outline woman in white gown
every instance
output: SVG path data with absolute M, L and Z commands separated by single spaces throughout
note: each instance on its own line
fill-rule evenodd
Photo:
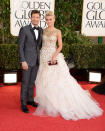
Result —
M 100 108 L 98 103 L 91 97 L 90 93 L 82 89 L 75 79 L 70 75 L 69 69 L 64 59 L 64 57 L 62 53 L 59 52 L 62 50 L 62 40 L 61 31 L 57 29 L 54 27 L 55 17 L 53 13 L 54 12 L 49 11 L 48 13 L 47 11 L 45 18 L 46 18 L 46 22 L 48 26 L 43 32 L 43 41 L 42 48 L 40 54 L 40 64 L 39 69 L 35 83 L 36 85 L 36 95 L 35 100 L 39 105 L 34 114 L 37 115 L 44 116 L 48 115 L 49 116 L 56 116 L 61 115 L 64 119 L 68 120 L 72 119 L 73 120 L 84 119 L 88 119 L 102 115 L 102 109 Z M 51 61 L 52 66 L 48 64 L 48 61 Z M 56 43 L 58 40 L 58 47 L 57 49 Z M 56 61 L 57 59 L 57 63 L 56 65 Z

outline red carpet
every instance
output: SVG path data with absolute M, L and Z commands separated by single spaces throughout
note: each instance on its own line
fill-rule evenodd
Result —
M 34 112 L 35 108 L 28 106 L 30 110 L 30 114 L 26 114 L 21 111 L 20 104 L 20 84 L 17 85 L 0 87 L 0 131 L 105 131 L 105 113 L 101 116 L 97 118 L 88 120 L 83 120 L 73 121 L 71 120 L 67 121 L 60 117 L 55 118 L 49 117 L 43 117 L 33 116 L 32 113 Z M 105 96 L 96 94 L 93 92 L 91 92 L 92 96 L 100 103 L 102 109 L 105 110 Z M 80 82 L 80 83 L 84 89 L 88 89 L 92 88 L 95 84 L 89 84 L 86 82 Z

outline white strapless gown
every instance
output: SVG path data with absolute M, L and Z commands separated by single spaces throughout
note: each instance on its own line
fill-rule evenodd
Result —
M 39 106 L 38 107 L 34 113 L 34 115 L 45 116 L 56 116 L 61 115 L 64 119 L 68 120 L 72 119 L 73 120 L 84 119 L 88 119 L 102 115 L 102 109 L 100 108 L 98 103 L 93 99 L 88 91 L 82 89 L 80 85 L 77 82 L 70 74 L 69 69 L 64 59 L 64 57 L 62 53 L 59 53 L 59 55 L 57 57 L 58 64 L 56 65 L 50 66 L 48 65 L 48 61 L 51 60 L 52 56 L 55 52 L 56 51 L 57 33 L 61 30 L 56 29 L 56 28 L 52 31 L 50 31 L 46 28 L 43 33 L 43 43 L 40 55 L 40 64 L 36 80 L 35 82 L 36 86 L 36 94 L 35 101 L 38 102 Z

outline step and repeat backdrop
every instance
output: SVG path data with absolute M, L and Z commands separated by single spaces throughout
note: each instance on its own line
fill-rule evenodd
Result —
M 31 10 L 37 9 L 35 10 L 40 10 L 41 16 L 41 20 L 39 26 L 42 26 L 40 27 L 44 28 L 46 27 L 45 16 L 46 11 L 50 11 L 48 10 L 54 11 L 55 1 L 56 0 L 10 0 L 10 6 L 11 10 L 10 19 L 10 30 L 12 35 L 14 36 L 18 36 L 20 28 L 23 26 L 28 25 L 30 22 L 30 16 Z
M 46 27 L 45 16 L 46 11 L 50 10 L 54 11 L 55 4 L 55 0 L 10 0 L 10 6 L 11 10 L 10 19 L 10 26 L 11 34 L 14 36 L 18 36 L 19 31 L 21 26 L 24 26 L 30 23 L 30 16 L 31 10 L 38 9 L 36 10 L 40 10 L 41 14 L 41 20 L 39 26 L 42 26 L 40 27 L 44 28 Z M 83 0 L 83 6 L 82 19 L 81 32 L 83 35 L 90 36 L 105 36 L 105 0 Z
M 84 0 L 83 5 L 83 10 L 82 21 L 82 25 L 81 32 L 83 35 L 90 36 L 105 36 L 105 0 Z

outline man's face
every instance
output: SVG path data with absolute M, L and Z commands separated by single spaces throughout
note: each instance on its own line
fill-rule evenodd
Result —
M 33 14 L 32 14 L 31 18 L 31 22 L 34 26 L 38 26 L 38 25 L 40 21 L 40 15 L 37 13 Z

